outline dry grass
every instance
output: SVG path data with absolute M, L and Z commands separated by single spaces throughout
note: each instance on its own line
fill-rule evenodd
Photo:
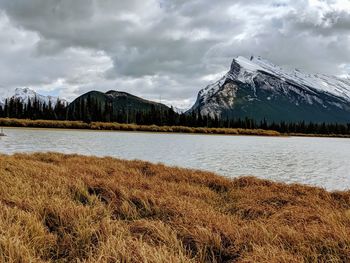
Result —
M 277 136 L 281 135 L 279 132 L 270 130 L 255 129 L 227 128 L 202 128 L 179 126 L 168 126 L 146 125 L 127 124 L 113 123 L 93 122 L 89 124 L 81 121 L 62 121 L 40 120 L 16 119 L 0 118 L 0 126 L 13 127 L 24 127 L 47 128 L 57 128 L 80 129 L 106 130 L 123 131 L 132 131 L 155 132 L 178 133 L 188 133 L 211 134 L 243 135 Z
M 249 177 L 231 180 L 210 173 L 156 165 L 138 161 L 124 161 L 111 158 L 99 158 L 49 153 L 28 155 L 0 156 L 0 262 L 32 262 L 225 262 L 350 262 L 350 192 L 330 193 L 318 188 L 274 183 Z
M 320 137 L 337 138 L 350 138 L 350 134 L 311 134 L 295 133 L 290 133 L 285 135 L 289 136 L 304 137 Z
M 81 121 L 65 121 L 43 120 L 34 120 L 24 119 L 4 118 L 0 118 L 0 126 L 9 127 L 25 127 L 46 128 L 57 128 L 78 129 L 90 129 L 90 125 Z

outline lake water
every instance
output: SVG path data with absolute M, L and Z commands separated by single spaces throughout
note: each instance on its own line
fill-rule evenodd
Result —
M 101 156 L 111 156 L 126 159 L 137 159 L 150 161 L 156 163 L 160 162 L 165 164 L 211 171 L 230 177 L 252 175 L 263 178 L 290 183 L 300 183 L 319 186 L 332 190 L 339 190 L 350 189 L 350 139 L 330 138 L 276 137 L 234 136 L 204 135 L 168 134 L 121 132 L 109 132 L 70 130 L 7 128 L 5 131 L 8 137 L 0 137 L 0 153 L 11 154 L 17 152 L 46 152 L 50 151 Z

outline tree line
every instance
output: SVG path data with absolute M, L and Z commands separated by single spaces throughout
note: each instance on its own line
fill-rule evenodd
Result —
M 50 102 L 48 104 L 40 102 L 36 98 L 25 103 L 18 99 L 6 99 L 4 105 L 0 105 L 0 118 L 7 118 L 29 119 L 36 120 L 40 119 L 47 120 L 67 120 L 71 121 L 80 120 L 88 123 L 93 122 L 107 122 L 132 123 L 140 125 L 179 126 L 197 127 L 220 128 L 234 128 L 255 129 L 274 130 L 283 133 L 325 134 L 335 134 L 350 135 L 350 124 L 330 123 L 318 123 L 301 121 L 299 122 L 270 122 L 266 120 L 259 121 L 249 118 L 224 118 L 212 117 L 208 115 L 203 115 L 199 112 L 195 112 L 179 114 L 175 112 L 173 108 L 161 108 L 156 105 L 151 105 L 150 109 L 146 110 L 137 110 L 130 108 L 115 109 L 112 103 L 101 103 L 93 99 L 82 100 L 71 107 L 58 100 L 54 105 Z
M 37 119 L 52 120 L 66 120 L 67 105 L 66 105 L 58 99 L 54 106 L 50 100 L 48 104 L 40 102 L 36 97 L 32 100 L 29 99 L 27 103 L 22 102 L 20 99 L 15 99 L 13 98 L 5 100 L 4 105 L 0 105 L 0 117 L 5 118 L 32 119 L 35 120 Z

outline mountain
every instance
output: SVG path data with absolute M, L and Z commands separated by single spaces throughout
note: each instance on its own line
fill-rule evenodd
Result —
M 247 117 L 259 120 L 265 119 L 269 121 L 298 121 L 329 122 L 350 122 L 350 79 L 345 79 L 319 74 L 306 74 L 297 69 L 290 71 L 284 69 L 260 57 L 251 57 L 250 59 L 239 57 L 233 59 L 230 70 L 221 79 L 201 90 L 198 95 L 196 102 L 188 112 L 198 111 L 204 115 L 232 118 L 242 118 Z
M 58 98 L 59 97 L 50 96 L 46 96 L 39 94 L 33 90 L 28 88 L 18 88 L 15 90 L 15 94 L 7 98 L 8 99 L 15 99 L 20 101 L 25 104 L 27 104 L 29 100 L 32 102 L 36 99 L 42 104 L 46 104 L 47 105 L 51 102 L 52 107 L 56 106 L 57 101 L 59 101 L 65 105 L 69 104 L 66 100 Z M 4 106 L 6 98 L 0 98 L 0 106 Z
M 172 106 L 172 107 L 175 113 L 176 112 L 178 114 L 183 114 L 187 112 L 188 111 L 188 107 L 187 109 L 183 108 L 175 107 L 177 106 Z
M 125 92 L 111 90 L 105 93 L 97 91 L 91 91 L 82 95 L 69 104 L 68 109 L 68 116 L 73 119 L 79 119 L 79 115 L 82 114 L 81 108 L 85 108 L 90 107 L 89 111 L 96 111 L 98 107 L 102 111 L 108 107 L 108 111 L 111 116 L 115 116 L 119 113 L 134 112 L 145 112 L 150 111 L 153 109 L 164 111 L 168 111 L 170 108 L 163 104 L 147 100 L 141 98 Z

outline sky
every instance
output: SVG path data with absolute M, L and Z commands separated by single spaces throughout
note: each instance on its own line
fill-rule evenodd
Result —
M 350 73 L 350 0 L 174 0 L 0 0 L 0 95 L 9 94 L 19 87 L 31 88 L 44 95 L 56 95 L 71 100 L 84 93 L 91 90 L 107 91 L 113 89 L 127 92 L 149 99 L 173 105 L 180 108 L 190 107 L 197 97 L 198 91 L 219 78 L 229 69 L 232 59 L 237 56 L 260 56 L 286 68 L 297 68 L 312 73 L 321 73 L 349 77 Z

